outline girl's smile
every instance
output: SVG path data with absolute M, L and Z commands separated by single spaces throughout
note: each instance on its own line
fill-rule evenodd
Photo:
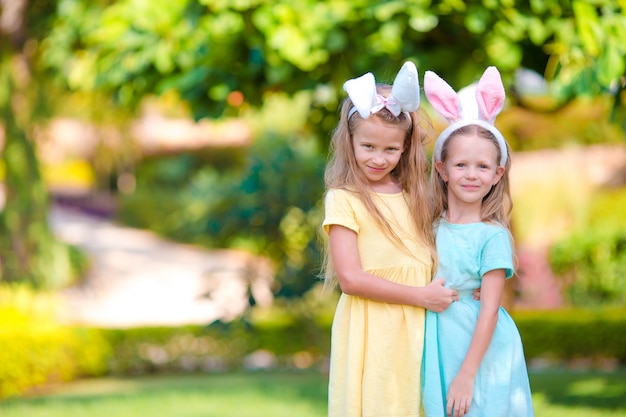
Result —
M 480 187 L 476 185 L 466 185 L 462 186 L 464 189 L 470 192 L 473 192 L 479 190 Z
M 369 165 L 369 168 L 372 172 L 376 173 L 380 173 L 385 171 L 385 169 L 383 168 L 378 168 L 370 166 Z

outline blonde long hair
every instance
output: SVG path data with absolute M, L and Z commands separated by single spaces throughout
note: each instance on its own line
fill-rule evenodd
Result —
M 496 223 L 501 225 L 511 231 L 510 222 L 510 216 L 512 209 L 512 200 L 510 192 L 510 188 L 509 173 L 511 165 L 511 159 L 507 143 L 507 159 L 504 173 L 498 182 L 483 199 L 481 207 L 481 218 L 482 222 Z M 491 141 L 497 150 L 497 154 L 496 161 L 500 161 L 501 155 L 501 151 L 496 138 L 489 130 L 477 125 L 466 125 L 452 132 L 444 143 L 441 154 L 441 162 L 445 162 L 447 158 L 449 145 L 458 136 L 466 136 L 473 135 Z M 436 224 L 448 207 L 448 188 L 447 184 L 436 169 L 432 169 L 431 174 L 431 182 L 433 186 L 434 201 L 433 220 Z M 433 167 L 436 162 L 433 158 Z
M 396 117 L 388 109 L 384 108 L 369 117 L 377 117 L 387 124 L 405 129 L 406 133 L 403 152 L 399 163 L 391 173 L 398 181 L 407 197 L 407 203 L 419 238 L 427 247 L 435 264 L 437 260 L 434 231 L 432 224 L 432 197 L 428 178 L 429 164 L 423 146 L 427 136 L 424 132 L 432 128 L 426 115 L 420 110 L 406 114 L 402 113 Z M 342 104 L 339 123 L 333 133 L 330 146 L 329 157 L 325 172 L 325 182 L 326 190 L 335 189 L 347 190 L 357 196 L 386 234 L 398 245 L 400 250 L 408 250 L 394 231 L 375 203 L 372 197 L 370 185 L 357 164 L 352 143 L 352 134 L 363 120 L 357 111 L 348 119 L 348 114 L 354 103 L 347 97 Z M 337 284 L 337 278 L 329 251 L 328 242 L 325 242 L 324 249 L 323 274 L 325 281 L 324 287 L 333 289 Z M 380 84 L 376 86 L 378 95 L 389 96 L 392 86 Z

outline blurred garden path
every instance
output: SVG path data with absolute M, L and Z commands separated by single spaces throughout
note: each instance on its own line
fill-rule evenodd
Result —
M 85 214 L 77 209 L 55 205 L 50 212 L 50 220 L 53 230 L 62 240 L 80 247 L 91 257 L 91 267 L 83 282 L 62 292 L 62 296 L 66 301 L 62 316 L 66 321 L 106 327 L 126 327 L 163 325 L 208 324 L 218 319 L 230 320 L 242 314 L 248 307 L 251 295 L 257 304 L 271 303 L 272 299 L 270 288 L 272 277 L 269 263 L 244 252 L 227 250 L 210 251 L 193 246 L 171 242 L 160 238 L 151 232 L 119 226 L 107 218 Z

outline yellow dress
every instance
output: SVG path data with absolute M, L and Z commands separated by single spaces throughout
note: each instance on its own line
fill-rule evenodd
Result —
M 425 312 L 423 308 L 378 302 L 342 293 L 336 309 L 332 329 L 329 387 L 329 417 L 415 417 L 423 415 L 420 393 L 421 385 L 420 377 L 423 347 Z M 384 279 L 412 286 L 425 286 L 430 282 L 432 263 L 428 250 L 418 239 L 403 193 L 393 194 L 374 194 L 377 205 L 411 253 L 399 248 L 397 244 L 385 235 L 357 197 L 346 191 L 337 189 L 328 191 L 325 202 L 325 218 L 323 224 L 326 233 L 331 225 L 341 225 L 356 232 L 362 269 Z

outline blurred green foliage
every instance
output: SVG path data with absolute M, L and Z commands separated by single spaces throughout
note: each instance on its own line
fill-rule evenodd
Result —
M 496 124 L 503 134 L 514 151 L 533 151 L 545 149 L 557 149 L 569 146 L 579 146 L 599 144 L 617 144 L 624 143 L 626 136 L 625 131 L 617 124 L 609 122 L 612 109 L 612 102 L 605 96 L 592 97 L 585 97 L 572 100 L 557 110 L 548 112 L 542 112 L 519 106 L 509 106 L 498 117 Z
M 3 178 L 3 206 L 0 212 L 0 282 L 25 282 L 37 288 L 60 288 L 70 283 L 77 273 L 75 249 L 57 240 L 48 226 L 48 213 L 49 197 L 41 172 L 34 143 L 38 124 L 43 123 L 51 113 L 53 95 L 49 89 L 51 77 L 43 76 L 46 71 L 41 68 L 39 43 L 50 31 L 56 4 L 44 0 L 14 1 L 0 7 L 2 15 L 0 27 L 0 134 L 2 140 L 2 150 L 0 156 Z
M 315 276 L 319 267 L 318 228 L 321 221 L 320 200 L 322 196 L 324 159 L 315 141 L 296 137 L 267 134 L 259 138 L 250 148 L 181 155 L 169 158 L 143 161 L 136 169 L 137 186 L 135 192 L 120 198 L 119 218 L 127 224 L 153 230 L 167 237 L 208 247 L 246 249 L 258 255 L 268 256 L 276 265 L 277 295 L 296 296 L 304 294 L 316 281 Z
M 62 382 L 81 376 L 89 376 L 100 375 L 106 371 L 110 344 L 104 339 L 98 330 L 74 328 L 60 324 L 57 319 L 59 304 L 58 297 L 47 293 L 37 293 L 24 285 L 0 285 L 0 347 L 0 398 L 21 395 L 46 384 Z
M 119 375 L 168 371 L 192 371 L 196 370 L 215 371 L 240 369 L 246 366 L 246 358 L 258 351 L 267 352 L 274 360 L 268 367 L 294 367 L 299 355 L 309 356 L 308 367 L 322 366 L 330 351 L 330 333 L 334 303 L 310 303 L 311 299 L 290 300 L 289 306 L 278 306 L 226 324 L 216 323 L 209 326 L 189 326 L 177 328 L 154 327 L 129 329 L 101 330 L 115 352 L 112 358 L 110 372 Z M 613 360 L 620 364 L 626 364 L 626 348 L 622 336 L 626 330 L 626 311 L 622 308 L 569 309 L 546 311 L 514 311 L 512 315 L 520 331 L 527 360 L 546 359 L 558 364 L 582 358 L 592 360 Z
M 611 359 L 616 360 L 621 364 L 626 363 L 626 346 L 623 342 L 623 336 L 626 329 L 626 309 L 622 307 L 584 308 L 568 308 L 557 310 L 539 311 L 514 311 L 512 315 L 519 330 L 523 341 L 525 357 L 529 360 L 540 358 L 560 362 L 579 359 L 604 360 Z
M 346 79 L 368 71 L 381 71 L 376 79 L 391 78 L 405 59 L 414 60 L 422 70 L 433 69 L 455 85 L 467 85 L 488 65 L 496 64 L 510 81 L 514 70 L 522 66 L 535 70 L 554 82 L 555 92 L 563 101 L 581 95 L 611 92 L 618 107 L 623 105 L 618 92 L 625 87 L 619 80 L 625 73 L 626 12 L 623 3 L 612 0 L 594 0 L 593 5 L 585 1 L 535 0 L 520 3 L 507 0 L 410 0 L 406 1 L 280 0 L 221 1 L 207 0 L 156 1 L 131 0 L 86 2 L 79 0 L 60 0 L 58 4 L 55 26 L 44 43 L 44 61 L 59 77 L 64 84 L 74 89 L 110 91 L 123 106 L 135 107 L 145 95 L 175 90 L 190 104 L 195 118 L 235 115 L 240 104 L 234 104 L 228 99 L 233 92 L 241 92 L 246 103 L 261 107 L 268 93 L 281 91 L 292 94 L 303 90 L 321 92 L 313 106 L 314 118 L 320 121 L 312 126 L 327 133 L 333 126 L 339 88 Z
M 81 272 L 80 265 L 73 263 L 77 259 L 75 249 L 57 240 L 53 235 L 48 224 L 48 211 L 49 197 L 41 173 L 35 150 L 31 141 L 35 127 L 32 123 L 35 118 L 39 117 L 44 100 L 40 100 L 41 87 L 20 79 L 23 75 L 4 73 L 7 77 L 5 87 L 12 99 L 0 103 L 0 117 L 6 138 L 0 157 L 4 170 L 3 181 L 4 207 L 0 212 L 0 281 L 11 282 L 26 282 L 37 288 L 60 288 L 68 284 Z
M 114 353 L 107 364 L 109 373 L 116 375 L 139 375 L 159 372 L 196 371 L 200 370 L 215 371 L 230 369 L 238 365 L 242 359 L 254 346 L 251 342 L 251 337 L 244 323 L 237 322 L 230 325 L 227 333 L 220 329 L 210 330 L 203 326 L 161 327 L 153 327 L 122 329 L 99 329 Z
M 110 373 L 116 375 L 133 375 L 160 372 L 179 372 L 200 371 L 213 372 L 230 371 L 250 367 L 297 367 L 297 357 L 307 357 L 306 367 L 323 367 L 330 345 L 330 328 L 335 298 L 329 297 L 325 301 L 334 301 L 332 305 L 319 298 L 318 291 L 311 291 L 305 297 L 289 300 L 283 299 L 268 308 L 255 308 L 245 317 L 226 323 L 218 321 L 206 326 L 195 325 L 178 327 L 144 327 L 125 329 L 99 329 L 114 353 L 108 363 Z M 264 364 L 246 364 L 246 358 L 262 351 L 271 361 Z
M 615 190 L 604 190 L 596 193 L 591 200 L 586 222 L 578 229 L 555 242 L 551 247 L 549 259 L 554 272 L 560 276 L 568 299 L 573 305 L 626 304 L 626 236 L 626 221 L 623 210 L 626 205 L 626 188 Z

